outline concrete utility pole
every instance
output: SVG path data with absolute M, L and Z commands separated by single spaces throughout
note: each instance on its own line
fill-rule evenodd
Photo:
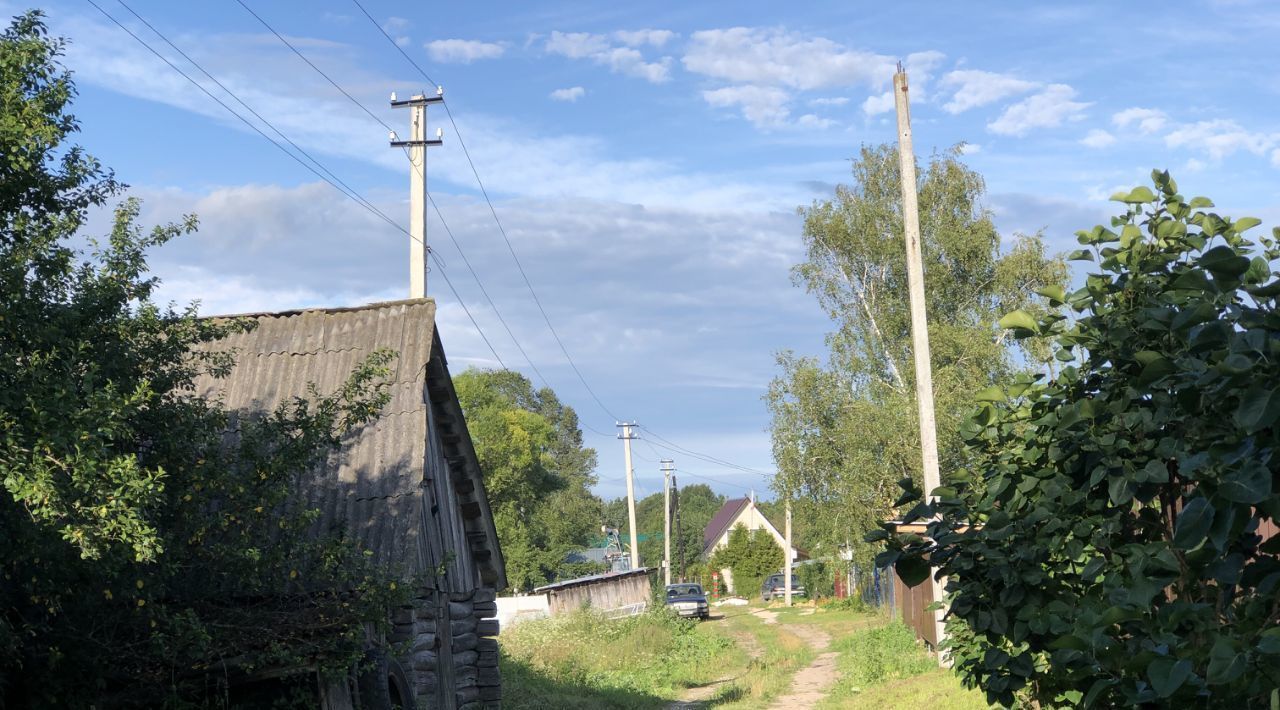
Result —
M 632 432 L 635 422 L 630 423 L 616 423 L 616 427 L 622 430 L 618 437 L 624 441 L 624 448 L 630 534 L 631 552 L 631 569 L 640 569 L 634 487 L 634 474 L 632 466 L 631 441 L 635 437 Z
M 443 90 L 438 86 L 436 96 L 415 95 L 407 100 L 397 100 L 395 94 L 391 94 L 391 107 L 396 108 L 409 107 L 411 111 L 410 120 L 410 140 L 398 140 L 394 131 L 390 137 L 390 146 L 406 149 L 410 164 L 411 183 L 410 188 L 410 298 L 424 298 L 426 294 L 426 258 L 427 250 L 426 217 L 427 213 L 426 148 L 442 145 L 439 129 L 435 140 L 426 140 L 427 115 L 426 105 L 443 101 Z
M 663 564 L 665 585 L 670 585 L 672 577 L 671 570 L 671 524 L 672 520 L 671 499 L 671 488 L 673 468 L 673 460 L 663 458 L 660 462 L 664 476 L 664 560 Z
M 785 562 L 784 569 L 784 597 L 786 606 L 792 606 L 792 571 L 793 557 L 792 534 L 792 514 L 790 501 L 788 500 L 785 505 L 785 545 L 784 558 Z
M 672 479 L 672 488 L 674 495 L 675 536 L 677 541 L 682 539 L 682 521 L 678 483 L 676 478 L 673 474 Z M 678 547 L 679 555 L 679 573 L 678 578 L 681 583 L 687 581 L 686 576 L 685 554 L 683 544 Z
M 932 493 L 940 484 L 930 353 L 922 261 L 916 174 L 910 123 L 907 76 L 900 62 L 894 78 L 894 88 L 899 144 L 902 209 L 906 246 L 913 349 L 919 417 L 925 494 L 931 503 L 935 500 Z M 944 638 L 943 610 L 934 611 L 935 637 L 941 643 Z M 942 601 L 941 585 L 932 573 L 928 576 L 933 600 Z M 938 653 L 940 665 L 944 663 L 942 653 Z

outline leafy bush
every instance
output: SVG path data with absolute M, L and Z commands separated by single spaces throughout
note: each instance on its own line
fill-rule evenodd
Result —
M 929 539 L 908 534 L 892 541 L 884 556 L 912 583 L 928 576 L 927 554 L 947 580 L 951 615 L 964 621 L 973 634 L 951 646 L 957 669 L 993 699 L 1008 704 L 1020 690 L 1042 705 L 1209 707 L 1263 707 L 1280 685 L 1280 537 L 1263 540 L 1258 527 L 1280 516 L 1276 478 L 1280 465 L 1280 313 L 1275 309 L 1280 283 L 1269 267 L 1280 254 L 1275 238 L 1244 236 L 1260 220 L 1223 218 L 1206 198 L 1184 199 L 1167 173 L 1153 172 L 1154 191 L 1144 186 L 1112 197 L 1127 208 L 1106 227 L 1077 233 L 1084 248 L 1072 256 L 1098 265 L 1074 294 L 1046 288 L 1043 294 L 1071 311 L 1037 318 L 1018 310 L 1000 321 L 1015 336 L 1052 337 L 1060 370 L 1050 376 L 1021 377 L 979 393 L 980 408 L 966 428 L 973 468 L 950 472 L 936 491 L 939 503 L 913 508 L 907 520 L 942 517 L 929 525 Z M 911 489 L 902 502 L 920 497 Z
M 731 531 L 727 544 L 716 550 L 711 559 L 711 566 L 715 569 L 728 569 L 732 572 L 733 592 L 745 596 L 754 596 L 767 576 L 781 571 L 784 565 L 783 552 L 769 532 L 763 529 L 748 531 L 744 525 L 739 524 Z
M 795 574 L 798 583 L 804 587 L 807 596 L 811 599 L 819 599 L 833 596 L 835 592 L 835 580 L 836 568 L 822 561 L 812 561 L 796 566 Z

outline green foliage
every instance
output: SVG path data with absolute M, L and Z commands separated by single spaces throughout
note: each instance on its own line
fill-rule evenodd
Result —
M 806 260 L 793 268 L 793 280 L 814 295 L 837 327 L 827 338 L 827 362 L 783 353 L 777 357 L 781 373 L 771 384 L 766 399 L 772 415 L 773 453 L 779 469 L 773 485 L 780 498 L 793 500 L 797 540 L 815 556 L 834 556 L 841 545 L 853 544 L 859 564 L 869 563 L 872 551 L 857 538 L 893 513 L 899 478 L 920 476 L 919 433 L 914 381 L 897 146 L 864 147 L 853 163 L 853 185 L 838 187 L 835 199 L 817 202 L 803 210 Z M 957 430 L 970 411 L 972 393 L 1007 376 L 1024 362 L 1045 357 L 1043 339 L 1009 340 L 994 326 L 1000 314 L 1020 308 L 1033 315 L 1045 312 L 1047 298 L 1034 292 L 1063 285 L 1068 274 L 1063 260 L 1047 256 L 1041 237 L 1018 235 L 1003 242 L 983 204 L 985 187 L 981 177 L 961 163 L 955 151 L 933 156 L 920 172 L 919 207 L 940 458 L 944 471 L 962 466 L 966 459 Z
M 783 550 L 768 531 L 762 529 L 748 530 L 743 524 L 738 524 L 731 530 L 727 544 L 717 549 L 711 557 L 710 563 L 713 569 L 730 569 L 732 576 L 733 592 L 748 597 L 757 595 L 765 578 L 771 574 L 780 573 L 784 567 Z
M 896 621 L 887 625 L 859 630 L 834 642 L 833 649 L 842 653 L 845 662 L 841 664 L 841 686 L 853 692 L 869 686 L 925 673 L 938 667 L 937 660 L 927 654 L 916 639 L 913 631 L 902 623 Z
M 641 696 L 673 697 L 681 688 L 705 681 L 719 669 L 714 660 L 728 652 L 733 643 L 722 637 L 698 632 L 697 622 L 681 619 L 660 606 L 642 615 L 613 620 L 589 609 L 549 619 L 524 622 L 502 632 L 504 707 L 553 707 L 580 706 L 568 696 L 547 696 L 548 680 L 563 688 L 580 689 L 571 695 L 586 697 L 604 695 L 598 702 L 608 707 L 652 706 L 656 703 L 628 702 L 621 690 Z
M 680 525 L 678 530 L 674 517 L 672 524 L 672 544 L 671 548 L 673 579 L 677 578 L 682 553 L 685 563 L 687 580 L 696 581 L 692 570 L 701 558 L 703 549 L 703 535 L 706 527 L 724 502 L 724 497 L 716 494 L 707 484 L 681 485 L 678 495 Z M 637 533 L 645 538 L 639 542 L 641 565 L 657 567 L 663 558 L 664 544 L 662 536 L 664 529 L 663 514 L 664 494 L 658 491 L 637 501 Z M 629 517 L 627 513 L 626 498 L 622 497 L 609 502 L 605 508 L 606 523 L 619 529 L 624 546 L 629 544 Z M 673 492 L 673 509 L 677 503 Z
M 64 143 L 78 126 L 66 110 L 75 88 L 58 61 L 63 42 L 48 38 L 38 12 L 16 18 L 0 38 L 0 351 L 0 670 L 0 707 L 180 707 L 214 701 L 225 673 L 307 664 L 327 673 L 346 672 L 365 650 L 361 621 L 382 622 L 408 589 L 391 571 L 377 569 L 343 536 L 311 536 L 312 510 L 284 503 L 303 475 L 375 416 L 387 400 L 388 353 L 379 353 L 357 368 L 344 388 L 284 403 L 272 413 L 228 412 L 192 394 L 192 378 L 202 372 L 225 373 L 230 359 L 193 349 L 249 325 L 198 319 L 193 307 L 180 312 L 152 303 L 156 281 L 147 275 L 146 251 L 194 229 L 195 218 L 145 231 L 137 225 L 138 203 L 128 199 L 116 209 L 112 231 L 86 254 L 73 249 L 90 208 L 102 207 L 121 191 L 110 175 L 80 149 Z M 238 421 L 239 441 L 223 442 L 232 414 Z
M 811 599 L 820 599 L 832 597 L 835 592 L 835 577 L 837 573 L 837 566 L 821 561 L 811 561 L 798 565 L 795 569 L 795 574 L 798 583 L 804 587 L 807 597 Z
M 510 588 L 525 591 L 556 580 L 598 571 L 598 566 L 565 563 L 568 552 L 588 545 L 598 533 L 602 517 L 601 502 L 588 490 L 594 483 L 595 451 L 584 447 L 575 411 L 561 403 L 551 389 L 534 390 L 529 379 L 513 371 L 467 370 L 453 379 L 485 478 L 486 490 L 501 544 Z
M 1211 201 L 1183 197 L 1167 173 L 1153 172 L 1153 185 L 1116 196 L 1127 207 L 1110 225 L 1077 233 L 1096 269 L 1078 291 L 1058 297 L 1071 310 L 1013 324 L 1021 333 L 1050 338 L 1062 370 L 1055 376 L 1016 376 L 1002 384 L 1003 395 L 982 403 L 965 429 L 974 466 L 945 475 L 937 506 L 919 505 L 909 518 L 942 517 L 929 525 L 930 541 L 910 536 L 892 541 L 883 559 L 916 560 L 928 553 L 947 580 L 951 614 L 971 630 L 952 649 L 957 669 L 993 699 L 1007 704 L 1020 691 L 1042 705 L 1202 707 L 1265 707 L 1280 684 L 1280 538 L 1261 539 L 1259 525 L 1280 516 L 1280 493 L 1276 486 L 1280 367 L 1280 284 L 1269 267 L 1280 254 L 1275 237 L 1246 237 L 1257 219 L 1232 220 L 1211 211 Z

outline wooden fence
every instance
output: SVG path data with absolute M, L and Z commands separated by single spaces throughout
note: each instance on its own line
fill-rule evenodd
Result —
M 612 617 L 635 615 L 647 610 L 651 597 L 650 568 L 600 574 L 560 582 L 535 589 L 535 593 L 547 595 L 550 616 L 554 616 L 586 607 L 597 609 Z

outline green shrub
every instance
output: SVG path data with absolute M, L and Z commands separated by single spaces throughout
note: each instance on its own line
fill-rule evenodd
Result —
M 856 692 L 869 686 L 924 673 L 937 668 L 939 663 L 925 651 L 916 639 L 911 629 L 900 622 L 894 622 L 888 625 L 858 631 L 833 643 L 833 649 L 841 652 L 840 670 L 842 675 L 836 692 Z

